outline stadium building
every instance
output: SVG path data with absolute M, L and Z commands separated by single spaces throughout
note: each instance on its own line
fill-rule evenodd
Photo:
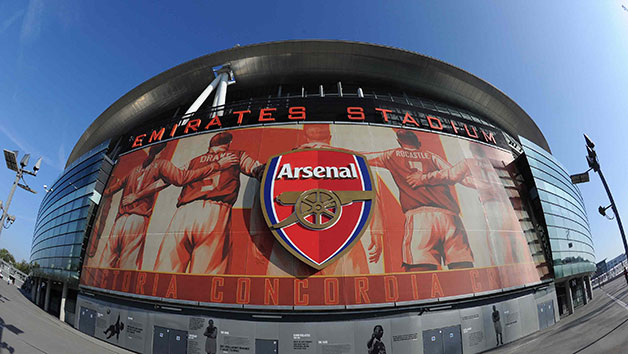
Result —
M 83 332 L 132 351 L 150 353 L 476 353 L 501 345 L 550 326 L 591 299 L 590 275 L 596 270 L 590 231 L 581 194 L 552 152 L 538 126 L 514 101 L 488 83 L 457 67 L 416 53 L 378 45 L 339 41 L 286 41 L 231 48 L 187 62 L 146 81 L 116 101 L 91 124 L 74 147 L 64 171 L 41 202 L 32 243 L 32 300 Z

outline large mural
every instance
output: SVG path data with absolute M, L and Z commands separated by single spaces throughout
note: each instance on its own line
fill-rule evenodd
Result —
M 240 305 L 291 306 L 337 306 L 400 303 L 473 294 L 540 282 L 541 276 L 527 244 L 537 238 L 533 230 L 527 230 L 521 199 L 511 175 L 512 155 L 505 150 L 454 136 L 419 130 L 362 125 L 310 123 L 234 129 L 190 136 L 136 150 L 120 157 L 108 182 L 92 232 L 81 277 L 81 285 L 131 294 L 200 302 Z

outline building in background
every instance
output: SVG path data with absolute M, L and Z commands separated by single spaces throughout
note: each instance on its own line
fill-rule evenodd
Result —
M 604 260 L 596 264 L 596 271 L 594 275 L 591 280 L 592 286 L 595 287 L 602 285 L 616 278 L 617 277 L 624 276 L 625 269 L 628 268 L 628 262 L 625 254 L 621 254 L 614 258 L 609 261 Z
M 9 263 L 1 259 L 0 260 L 0 279 L 16 286 L 21 287 L 26 280 L 28 276 L 19 270 Z
M 150 79 L 119 99 L 94 121 L 75 145 L 64 171 L 41 204 L 33 240 L 34 301 L 87 334 L 137 352 L 207 353 L 327 352 L 360 353 L 377 347 L 391 353 L 454 351 L 468 353 L 481 352 L 547 327 L 591 298 L 589 277 L 595 270 L 591 237 L 581 194 L 552 154 L 546 140 L 532 119 L 514 101 L 488 83 L 456 67 L 416 53 L 372 44 L 336 41 L 287 41 L 232 48 L 192 60 Z
M 624 254 L 621 254 L 618 256 L 609 261 L 607 261 L 607 268 L 610 269 L 611 269 L 622 263 L 626 263 L 625 262 L 627 259 L 625 252 Z
M 606 259 L 605 259 L 597 263 L 596 264 L 596 271 L 594 275 L 594 277 L 597 277 L 607 272 L 608 270 Z

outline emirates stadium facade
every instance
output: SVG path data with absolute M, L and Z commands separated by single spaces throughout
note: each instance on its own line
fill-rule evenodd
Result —
M 592 298 L 589 277 L 595 270 L 592 242 L 582 196 L 561 164 L 552 156 L 547 141 L 533 120 L 513 101 L 492 85 L 452 65 L 412 52 L 371 44 L 337 41 L 286 41 L 231 48 L 187 62 L 146 81 L 115 102 L 90 125 L 73 149 L 65 169 L 40 206 L 33 239 L 31 293 L 33 301 L 85 333 L 136 352 L 157 353 L 471 353 L 484 351 L 546 328 Z

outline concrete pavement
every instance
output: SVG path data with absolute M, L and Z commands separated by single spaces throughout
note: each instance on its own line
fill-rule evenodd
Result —
M 583 354 L 616 353 L 628 353 L 628 286 L 623 276 L 603 286 L 603 289 L 595 289 L 593 293 L 593 300 L 586 305 L 577 309 L 574 314 L 563 319 L 553 326 L 491 351 L 489 353 L 574 353 Z
M 628 353 L 628 288 L 624 278 L 621 277 L 605 285 L 603 289 L 594 289 L 594 299 L 587 305 L 577 309 L 575 314 L 560 321 L 554 326 L 491 351 L 489 353 L 576 353 L 581 354 L 596 353 Z M 84 334 L 43 311 L 28 300 L 17 288 L 2 281 L 0 285 L 0 353 L 131 353 Z
M 9 285 L 4 281 L 0 281 L 0 353 L 9 353 L 13 354 L 32 353 L 68 354 L 77 353 L 132 353 L 123 349 L 84 334 L 45 312 L 31 302 L 13 285 Z

